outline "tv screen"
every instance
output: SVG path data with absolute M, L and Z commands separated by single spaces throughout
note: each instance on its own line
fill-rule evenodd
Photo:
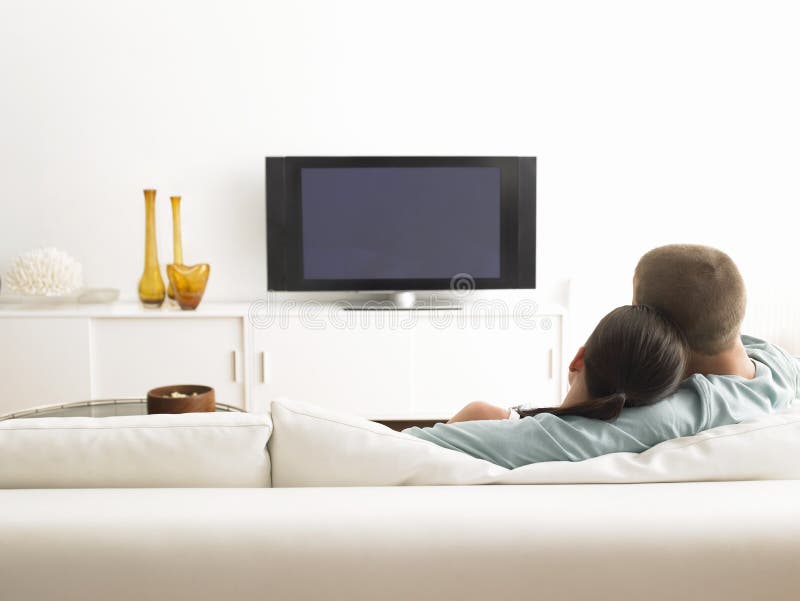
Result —
M 500 278 L 500 169 L 496 167 L 374 167 L 370 168 L 342 167 L 338 168 L 301 168 L 302 239 L 303 243 L 303 275 L 305 279 L 388 279 L 447 278 L 459 273 L 467 273 L 475 277 Z
M 267 159 L 268 287 L 272 290 L 407 290 L 448 289 L 452 278 L 469 276 L 478 288 L 532 288 L 534 284 L 535 212 L 535 159 L 492 157 L 289 157 Z

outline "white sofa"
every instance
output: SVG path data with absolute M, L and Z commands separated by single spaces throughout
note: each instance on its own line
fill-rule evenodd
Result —
M 619 454 L 575 464 L 541 464 L 509 471 L 356 419 L 290 403 L 277 403 L 270 416 L 239 414 L 16 420 L 0 423 L 0 600 L 100 600 L 411 599 L 674 600 L 797 600 L 800 596 L 800 471 L 796 452 L 800 443 L 800 412 L 789 412 L 663 444 L 641 455 Z M 618 483 L 466 486 L 466 482 L 549 482 L 568 479 Z M 455 484 L 450 486 L 386 486 L 399 483 Z

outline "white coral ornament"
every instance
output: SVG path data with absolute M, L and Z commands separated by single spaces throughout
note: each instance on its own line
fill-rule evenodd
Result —
M 61 296 L 74 292 L 82 287 L 82 266 L 71 256 L 55 248 L 41 248 L 22 254 L 15 259 L 4 280 L 4 284 L 13 292 L 26 295 L 49 296 Z

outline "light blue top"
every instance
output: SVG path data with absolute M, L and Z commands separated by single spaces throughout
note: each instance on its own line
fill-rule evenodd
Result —
M 743 344 L 756 369 L 756 376 L 750 380 L 738 376 L 694 374 L 684 381 L 674 394 L 650 406 L 624 409 L 617 419 L 609 422 L 576 416 L 557 417 L 551 414 L 541 414 L 516 420 L 493 420 L 440 424 L 427 428 L 409 427 L 404 432 L 447 448 L 454 449 L 508 468 L 513 468 L 537 462 L 561 460 L 578 461 L 614 452 L 640 452 L 668 439 L 693 435 L 710 428 L 731 424 L 791 406 L 798 395 L 800 368 L 797 360 L 782 349 L 757 338 L 742 336 Z

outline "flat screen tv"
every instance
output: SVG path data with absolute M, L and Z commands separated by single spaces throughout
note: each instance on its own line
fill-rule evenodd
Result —
M 532 157 L 270 157 L 266 159 L 268 285 L 270 291 L 393 291 L 448 290 L 455 278 L 470 278 L 476 289 L 530 289 L 535 287 L 535 248 L 536 160 Z

